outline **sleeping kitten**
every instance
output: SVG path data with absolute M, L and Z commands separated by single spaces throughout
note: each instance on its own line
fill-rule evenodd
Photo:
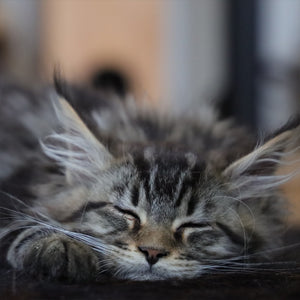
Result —
M 246 259 L 269 257 L 271 249 L 278 247 L 285 210 L 283 198 L 278 189 L 281 184 L 291 178 L 293 174 L 275 175 L 277 168 L 287 151 L 291 153 L 297 149 L 299 130 L 295 124 L 287 126 L 257 146 L 251 136 L 228 120 L 220 121 L 215 114 L 203 121 L 196 115 L 193 119 L 165 116 L 154 111 L 145 111 L 127 99 L 119 99 L 111 95 L 103 95 L 74 86 L 62 84 L 56 81 L 57 94 L 53 96 L 54 108 L 48 97 L 51 91 L 38 94 L 7 86 L 0 87 L 0 134 L 1 224 L 2 253 L 13 268 L 41 278 L 77 281 L 91 280 L 105 275 L 120 279 L 143 280 L 161 280 L 171 278 L 193 278 L 218 268 L 227 268 L 238 271 Z

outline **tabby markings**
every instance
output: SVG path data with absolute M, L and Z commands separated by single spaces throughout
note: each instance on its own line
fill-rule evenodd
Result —
M 109 204 L 106 202 L 89 202 L 83 205 L 69 216 L 62 221 L 67 222 L 72 222 L 82 216 L 83 212 L 87 212 L 93 210 L 94 210 L 105 207 L 105 206 Z

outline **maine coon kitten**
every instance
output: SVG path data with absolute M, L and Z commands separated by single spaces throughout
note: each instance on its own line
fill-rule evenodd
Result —
M 297 149 L 299 131 L 296 124 L 287 126 L 257 146 L 248 133 L 234 126 L 231 121 L 219 121 L 216 115 L 204 121 L 196 115 L 193 119 L 165 116 L 153 111 L 145 111 L 129 101 L 56 82 L 57 94 L 53 94 L 55 114 L 48 96 L 52 91 L 38 94 L 3 85 L 0 90 L 0 150 L 1 208 L 0 212 L 2 253 L 12 267 L 41 278 L 60 279 L 79 281 L 100 278 L 102 274 L 122 279 L 143 280 L 159 280 L 171 278 L 192 278 L 218 268 L 226 267 L 237 271 L 245 259 L 268 257 L 271 250 L 279 245 L 281 227 L 285 213 L 283 198 L 278 190 L 279 185 L 291 178 L 294 174 L 276 175 L 275 171 L 287 152 L 291 153 Z

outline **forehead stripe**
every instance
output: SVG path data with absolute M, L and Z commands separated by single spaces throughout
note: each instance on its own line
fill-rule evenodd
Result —
M 198 169 L 198 167 L 196 164 L 186 175 L 181 184 L 180 190 L 179 194 L 175 203 L 175 207 L 179 207 L 181 204 L 182 200 L 184 197 L 189 187 L 195 188 L 198 184 L 201 173 Z
M 187 216 L 189 216 L 193 214 L 195 210 L 196 206 L 197 202 L 198 204 L 198 199 L 197 195 L 193 194 L 192 194 L 188 202 L 187 212 Z
M 186 182 L 187 181 L 183 181 L 181 184 L 181 188 L 179 194 L 175 203 L 175 207 L 179 207 L 181 204 L 185 194 L 188 188 L 188 186 Z
M 149 184 L 150 174 L 150 165 L 148 161 L 141 157 L 137 157 L 134 162 L 138 170 L 139 175 L 140 179 L 142 182 L 145 190 L 146 198 L 146 199 L 150 199 L 150 188 Z
M 135 184 L 132 189 L 131 192 L 131 201 L 134 206 L 137 206 L 139 202 L 139 196 L 140 198 L 139 192 L 140 194 L 139 186 L 136 184 Z

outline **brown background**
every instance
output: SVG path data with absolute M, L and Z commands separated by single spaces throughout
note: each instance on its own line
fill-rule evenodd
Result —
M 150 99 L 155 100 L 159 99 L 162 93 L 161 78 L 161 36 L 160 32 L 161 24 L 161 7 L 164 1 L 154 0 L 147 1 L 131 0 L 106 0 L 102 1 L 86 0 L 52 0 L 43 2 L 42 8 L 41 61 L 42 70 L 48 78 L 52 76 L 53 65 L 59 64 L 66 77 L 72 79 L 84 78 L 97 68 L 106 67 L 114 67 L 121 70 L 129 76 L 135 88 L 141 94 L 145 93 Z

